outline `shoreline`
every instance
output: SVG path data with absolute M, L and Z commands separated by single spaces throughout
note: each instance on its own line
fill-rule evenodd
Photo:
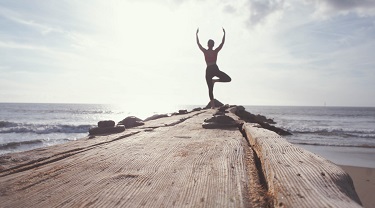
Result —
M 345 172 L 349 174 L 353 181 L 355 189 L 362 203 L 363 207 L 368 208 L 375 207 L 375 199 L 373 196 L 373 194 L 375 190 L 375 168 L 361 167 L 339 165 Z
M 338 165 L 359 167 L 368 168 L 375 168 L 375 148 L 371 148 L 349 147 L 325 146 L 307 145 L 295 144 L 293 145 L 299 146 L 309 151 L 319 155 L 333 162 Z

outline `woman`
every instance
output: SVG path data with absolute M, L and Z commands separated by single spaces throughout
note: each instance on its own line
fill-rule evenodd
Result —
M 225 73 L 219 70 L 219 69 L 216 63 L 217 59 L 218 52 L 221 50 L 224 44 L 225 40 L 225 31 L 223 27 L 223 31 L 224 33 L 221 44 L 215 49 L 213 49 L 214 45 L 214 41 L 210 39 L 207 44 L 208 48 L 208 49 L 203 48 L 199 41 L 198 35 L 199 31 L 199 27 L 196 32 L 196 37 L 197 43 L 200 49 L 204 54 L 206 63 L 207 64 L 206 73 L 206 80 L 209 91 L 210 102 L 211 104 L 211 108 L 215 108 L 215 106 L 213 92 L 214 83 L 217 82 L 230 82 L 231 78 Z M 213 79 L 214 76 L 218 77 L 218 79 Z

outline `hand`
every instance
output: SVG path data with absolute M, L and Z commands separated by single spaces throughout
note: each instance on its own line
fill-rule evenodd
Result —
M 197 35 L 199 31 L 199 27 L 196 32 Z
M 222 29 L 225 35 L 225 30 L 222 26 Z

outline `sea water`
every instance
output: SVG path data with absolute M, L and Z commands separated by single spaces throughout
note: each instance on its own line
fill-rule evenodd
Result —
M 160 113 L 171 113 L 177 111 L 179 106 L 172 107 L 168 106 L 157 107 L 154 109 L 143 107 L 130 107 L 119 105 L 91 104 L 43 104 L 11 103 L 0 103 L 0 155 L 6 153 L 23 151 L 57 144 L 82 138 L 88 135 L 89 129 L 96 126 L 99 121 L 104 120 L 112 120 L 118 122 L 128 116 L 136 116 L 139 118 L 144 119 L 152 115 Z
M 204 107 L 202 106 L 186 106 L 142 107 L 119 105 L 77 104 L 36 104 L 14 103 L 0 103 L 0 155 L 11 152 L 18 152 L 61 143 L 82 138 L 88 135 L 89 128 L 96 126 L 98 121 L 105 120 L 113 120 L 117 122 L 128 116 L 136 116 L 143 119 L 154 114 L 163 113 L 171 113 L 183 109 L 191 110 L 196 107 Z M 375 148 L 375 108 L 351 107 L 288 107 L 266 106 L 245 106 L 246 110 L 254 114 L 260 114 L 273 119 L 277 124 L 275 125 L 291 132 L 294 135 L 284 137 L 292 143 L 319 146 L 357 147 L 364 149 Z
M 286 129 L 294 135 L 288 136 L 284 136 L 288 141 L 323 157 L 337 164 L 342 165 L 375 168 L 375 108 L 371 107 L 285 107 L 263 106 L 246 106 L 246 109 L 256 114 L 258 113 L 274 119 L 277 123 L 276 126 Z
M 247 110 L 255 114 L 262 114 L 269 118 L 273 118 L 277 124 L 275 125 L 292 133 L 293 135 L 284 137 L 290 142 L 295 144 L 323 146 L 352 147 L 375 148 L 375 107 L 289 107 L 259 106 L 246 106 L 246 110 Z

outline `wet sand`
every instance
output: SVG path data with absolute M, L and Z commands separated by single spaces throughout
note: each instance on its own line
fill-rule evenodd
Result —
M 371 208 L 375 207 L 375 199 L 374 195 L 375 189 L 375 168 L 359 167 L 349 166 L 345 166 L 341 165 L 340 167 L 351 176 L 352 180 L 353 180 L 356 191 L 359 196 L 363 206 L 366 208 Z

